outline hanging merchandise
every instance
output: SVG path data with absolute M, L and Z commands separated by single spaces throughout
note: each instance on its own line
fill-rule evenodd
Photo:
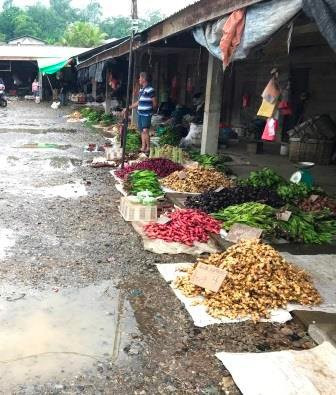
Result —
M 242 106 L 244 109 L 249 107 L 250 105 L 250 95 L 249 95 L 245 93 L 243 96 L 242 102 Z
M 276 108 L 276 103 L 272 104 L 265 100 L 263 100 L 260 108 L 257 114 L 257 115 L 262 117 L 271 118 L 275 112 Z
M 233 12 L 229 17 L 225 23 L 223 29 L 223 35 L 220 44 L 222 55 L 223 63 L 226 67 L 230 62 L 232 58 L 237 47 L 239 46 L 244 29 L 245 25 L 245 9 L 241 9 Z
M 171 83 L 171 97 L 174 102 L 177 98 L 177 76 L 174 76 Z
M 281 93 L 277 80 L 275 76 L 273 76 L 267 85 L 262 94 L 262 98 L 268 102 L 272 104 L 277 102 L 278 98 L 279 98 Z M 276 69 L 272 70 L 272 74 L 278 72 L 275 70 Z
M 284 100 L 281 100 L 279 104 L 278 108 L 280 111 L 281 115 L 285 115 L 284 116 L 288 115 L 292 115 L 293 113 L 291 106 L 289 102 Z
M 276 131 L 278 128 L 278 122 L 277 120 L 273 118 L 269 118 L 266 123 L 264 131 L 262 136 L 262 140 L 269 141 L 275 141 L 276 139 Z
M 288 83 L 286 88 L 283 89 L 281 93 L 281 100 L 279 104 L 278 108 L 281 114 L 282 115 L 286 116 L 287 115 L 292 115 L 293 111 L 291 106 L 289 102 L 289 97 L 290 83 Z
M 193 91 L 193 86 L 191 77 L 188 77 L 187 82 L 186 90 L 188 93 L 192 93 Z

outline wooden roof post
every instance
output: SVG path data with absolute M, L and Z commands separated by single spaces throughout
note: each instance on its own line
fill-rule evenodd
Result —
M 219 60 L 209 53 L 206 93 L 205 100 L 205 107 L 203 128 L 201 148 L 201 154 L 215 154 L 218 150 L 219 128 L 222 101 L 223 87 L 223 76 L 224 74 L 222 64 Z

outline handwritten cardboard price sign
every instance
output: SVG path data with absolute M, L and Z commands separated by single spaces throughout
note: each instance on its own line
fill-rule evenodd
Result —
M 277 219 L 283 221 L 288 222 L 292 215 L 292 213 L 293 212 L 285 210 L 287 211 L 281 211 L 276 214 Z
M 190 279 L 191 283 L 195 285 L 217 293 L 220 289 L 228 273 L 224 270 L 211 265 L 207 265 L 202 263 L 199 263 L 193 273 Z
M 258 239 L 261 237 L 263 230 L 258 228 L 256 228 L 241 224 L 234 224 L 231 228 L 226 238 L 226 240 L 231 242 L 236 243 L 242 240 L 251 240 Z

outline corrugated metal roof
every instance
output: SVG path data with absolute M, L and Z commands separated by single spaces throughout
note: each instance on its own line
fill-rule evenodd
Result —
M 43 58 L 70 58 L 76 56 L 89 50 L 88 48 L 64 47 L 59 46 L 37 45 L 0 45 L 0 60 L 35 60 Z
M 214 20 L 237 9 L 255 4 L 267 0 L 199 0 L 178 11 L 160 22 L 150 27 L 139 33 L 139 37 L 144 38 L 143 40 L 139 41 L 134 45 L 134 49 L 146 46 L 172 36 L 191 29 L 196 26 L 209 21 Z M 78 68 L 87 67 L 91 64 L 111 58 L 122 56 L 129 52 L 129 39 L 123 43 L 103 52 L 99 53 L 94 57 L 80 63 Z

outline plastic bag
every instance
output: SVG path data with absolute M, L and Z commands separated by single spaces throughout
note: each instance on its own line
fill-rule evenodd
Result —
M 269 82 L 264 91 L 262 94 L 262 98 L 268 102 L 274 104 L 278 99 L 281 93 L 277 83 L 276 82 L 274 78 L 272 78 Z
M 262 140 L 269 141 L 275 141 L 276 139 L 276 131 L 278 127 L 278 121 L 272 118 L 269 118 L 266 123 L 264 131 L 262 136 Z
M 264 100 L 263 101 L 257 115 L 260 116 L 268 118 L 272 117 L 276 109 L 276 103 L 269 103 L 268 101 Z

